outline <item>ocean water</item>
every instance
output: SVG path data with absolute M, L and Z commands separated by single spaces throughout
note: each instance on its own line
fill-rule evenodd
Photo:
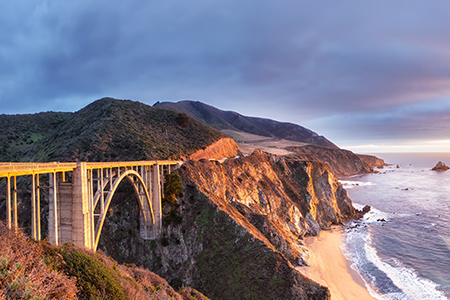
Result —
M 362 208 L 365 204 L 370 205 L 372 209 L 362 220 L 352 221 L 347 225 L 345 236 L 346 240 L 342 247 L 344 255 L 353 262 L 352 266 L 363 278 L 371 295 L 378 299 L 399 299 L 403 300 L 422 299 L 436 300 L 450 299 L 450 171 L 442 172 L 431 171 L 432 167 L 440 160 L 450 166 L 450 153 L 402 154 L 378 154 L 377 156 L 394 165 L 379 170 L 380 174 L 370 174 L 341 179 L 356 208 Z

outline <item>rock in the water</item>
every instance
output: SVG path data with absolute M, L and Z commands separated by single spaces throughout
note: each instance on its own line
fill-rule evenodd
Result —
M 372 209 L 371 208 L 369 205 L 365 205 L 362 209 L 363 210 L 355 210 L 355 214 L 354 219 L 359 219 L 361 218 Z
M 362 210 L 364 214 L 365 213 L 368 213 L 371 209 L 372 208 L 368 205 L 365 205 Z
M 446 164 L 441 161 L 440 161 L 435 165 L 436 166 L 431 169 L 434 171 L 445 171 L 449 169 L 450 169 Z

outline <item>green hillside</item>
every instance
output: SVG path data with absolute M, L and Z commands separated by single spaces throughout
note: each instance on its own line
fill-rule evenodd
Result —
M 204 148 L 225 135 L 200 122 L 190 118 L 184 114 L 156 108 L 134 101 L 103 98 L 70 115 L 64 121 L 54 126 L 54 130 L 28 148 L 24 156 L 23 161 L 109 161 L 128 160 L 177 159 L 186 157 L 199 149 Z
M 20 161 L 24 155 L 33 144 L 37 143 L 52 132 L 59 125 L 67 120 L 73 113 L 55 112 L 42 112 L 35 114 L 11 115 L 0 114 L 0 161 Z

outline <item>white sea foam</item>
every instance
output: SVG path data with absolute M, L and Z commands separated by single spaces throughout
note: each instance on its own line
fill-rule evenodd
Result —
M 381 260 L 376 250 L 372 245 L 372 239 L 370 233 L 366 226 L 373 226 L 377 220 L 382 219 L 389 220 L 392 214 L 385 213 L 372 207 L 370 212 L 366 214 L 360 222 L 359 226 L 348 231 L 346 235 L 346 242 L 341 248 L 345 257 L 354 262 L 350 267 L 362 275 L 370 294 L 375 298 L 381 300 L 416 300 L 420 299 L 431 300 L 449 300 L 441 292 L 437 290 L 438 285 L 430 280 L 419 277 L 413 270 L 404 266 L 397 260 L 393 259 L 391 264 Z M 383 294 L 377 292 L 377 277 L 363 267 L 370 263 L 387 276 L 400 291 L 395 289 L 397 291 Z M 363 206 L 355 203 L 356 208 Z M 450 239 L 445 241 L 450 243 Z
M 384 299 L 413 300 L 419 299 L 430 300 L 449 300 L 442 293 L 437 290 L 438 285 L 431 281 L 420 277 L 411 269 L 404 267 L 398 260 L 394 260 L 394 266 L 382 261 L 373 247 L 366 243 L 365 247 L 368 260 L 374 264 L 390 278 L 396 286 L 402 290 L 403 292 L 386 294 Z M 376 278 L 374 278 L 375 283 L 376 285 Z
M 367 275 L 369 278 L 365 276 L 361 276 L 361 277 L 365 284 L 366 289 L 368 290 L 371 296 L 377 299 L 382 300 L 393 300 L 377 292 L 375 286 L 369 283 L 367 279 L 374 281 L 374 278 L 362 270 L 362 267 L 367 260 L 365 251 L 359 251 L 359 248 L 350 250 L 353 246 L 357 246 L 363 244 L 365 245 L 371 242 L 370 234 L 366 231 L 363 232 L 359 230 L 347 232 L 346 237 L 346 243 L 341 244 L 341 250 L 346 259 L 353 262 L 350 266 L 351 268 L 361 275 Z
M 394 214 L 387 213 L 379 210 L 373 207 L 371 207 L 370 211 L 364 215 L 364 216 L 361 221 L 362 225 L 366 225 L 371 223 L 378 222 L 378 220 L 380 220 L 384 219 L 385 221 L 389 221 L 392 217 Z M 363 209 L 365 205 L 359 204 L 360 203 L 353 202 L 354 209 L 361 210 Z
M 374 183 L 370 182 L 357 181 L 343 180 L 339 180 L 340 183 L 347 189 L 356 187 L 361 186 L 363 187 L 368 186 L 374 185 Z

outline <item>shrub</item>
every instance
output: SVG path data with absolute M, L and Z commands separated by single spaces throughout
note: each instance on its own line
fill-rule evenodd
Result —
M 178 125 L 184 128 L 185 128 L 189 127 L 191 118 L 186 114 L 184 113 L 179 113 L 177 117 L 176 116 L 176 121 Z
M 180 176 L 176 174 L 166 174 L 164 177 L 164 182 L 165 182 L 164 186 L 163 201 L 165 203 L 171 204 L 172 205 L 176 203 L 176 199 L 178 195 L 180 195 L 183 191 L 181 180 Z
M 84 299 L 127 299 L 120 283 L 116 280 L 114 272 L 112 269 L 108 268 L 102 263 L 81 250 L 70 246 L 64 246 L 58 250 L 63 258 L 65 263 L 62 268 L 66 274 L 77 277 L 78 281 L 77 284 L 81 290 L 79 296 Z
M 55 267 L 52 261 L 46 260 L 43 249 L 40 245 L 29 240 L 21 230 L 16 231 L 10 230 L 0 221 L 0 299 L 74 299 L 77 292 L 76 280 L 64 274 L 57 272 Z

